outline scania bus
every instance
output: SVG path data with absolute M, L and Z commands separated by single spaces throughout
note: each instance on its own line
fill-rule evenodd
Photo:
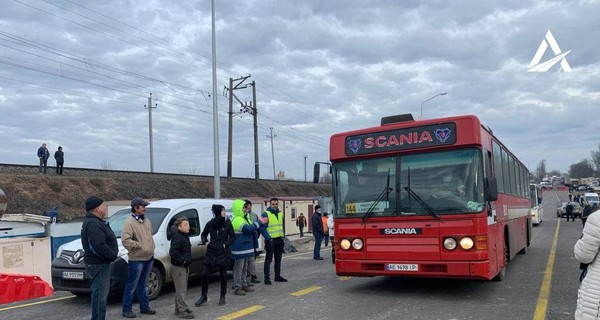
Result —
M 416 120 L 409 114 L 383 118 L 380 126 L 335 134 L 330 138 L 330 155 L 333 185 L 335 232 L 336 273 L 341 276 L 404 276 L 485 279 L 503 280 L 507 263 L 519 253 L 525 253 L 531 238 L 529 173 L 523 163 L 484 126 L 476 116 L 470 115 L 432 119 Z

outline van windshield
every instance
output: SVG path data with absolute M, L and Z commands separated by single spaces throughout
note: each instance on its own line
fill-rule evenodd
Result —
M 130 217 L 132 213 L 130 208 L 126 208 L 118 211 L 111 216 L 108 220 L 111 228 L 117 237 L 117 238 L 121 238 L 121 234 L 124 224 L 128 217 Z M 171 209 L 165 208 L 157 208 L 147 207 L 146 210 L 145 217 L 150 219 L 152 226 L 152 234 L 155 234 L 158 230 L 164 219 L 167 215 Z

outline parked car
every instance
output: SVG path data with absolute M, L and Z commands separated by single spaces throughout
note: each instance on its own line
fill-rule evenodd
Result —
M 583 209 L 579 203 L 575 202 L 570 202 L 572 206 L 573 206 L 573 213 L 574 217 L 579 218 L 581 218 L 583 210 Z M 557 217 L 561 218 L 565 216 L 566 214 L 566 206 L 569 202 L 563 202 L 561 206 L 557 208 Z
M 190 275 L 201 274 L 206 250 L 206 246 L 200 246 L 201 240 L 200 233 L 207 223 L 213 216 L 211 210 L 212 204 L 220 204 L 224 206 L 230 217 L 231 215 L 233 200 L 213 199 L 172 199 L 151 202 L 146 208 L 145 216 L 151 220 L 155 245 L 154 263 L 149 277 L 148 294 L 150 299 L 156 298 L 161 292 L 164 284 L 172 282 L 170 257 L 169 255 L 170 241 L 176 228 L 172 228 L 176 219 L 180 217 L 187 217 L 190 224 L 190 238 L 193 260 L 189 267 Z M 77 239 L 59 247 L 51 268 L 52 282 L 54 289 L 69 291 L 77 295 L 86 295 L 90 293 L 89 278 L 85 269 L 81 239 Z M 111 263 L 111 281 L 110 294 L 122 293 L 128 276 L 128 252 L 122 245 L 120 237 L 122 229 L 126 220 L 131 214 L 131 208 L 127 207 L 116 212 L 107 220 L 118 238 L 119 252 L 117 259 Z

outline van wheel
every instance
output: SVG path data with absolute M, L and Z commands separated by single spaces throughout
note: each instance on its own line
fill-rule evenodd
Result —
M 164 277 L 161 272 L 157 267 L 153 266 L 150 272 L 148 282 L 148 296 L 149 300 L 153 300 L 159 296 L 162 290 L 164 283 Z

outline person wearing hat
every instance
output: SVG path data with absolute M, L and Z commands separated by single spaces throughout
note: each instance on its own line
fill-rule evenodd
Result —
M 316 205 L 311 219 L 312 225 L 312 232 L 315 239 L 313 254 L 313 259 L 316 260 L 324 260 L 320 255 L 320 250 L 322 241 L 324 236 L 324 232 L 323 221 L 321 215 L 321 205 Z
M 118 246 L 116 236 L 108 223 L 103 220 L 106 216 L 107 210 L 106 206 L 101 198 L 92 196 L 86 199 L 85 204 L 86 214 L 82 225 L 81 234 L 81 241 L 84 252 L 84 260 L 87 276 L 90 280 L 91 294 L 92 320 L 104 320 L 106 317 L 106 303 L 110 286 L 110 264 L 117 258 L 118 252 Z
M 127 218 L 122 230 L 121 237 L 123 246 L 128 250 L 128 279 L 124 289 L 122 311 L 123 318 L 135 318 L 136 314 L 132 312 L 133 295 L 137 288 L 138 298 L 140 306 L 140 313 L 151 315 L 156 314 L 156 311 L 150 308 L 147 290 L 149 274 L 153 265 L 155 244 L 152 235 L 152 228 L 151 221 L 145 217 L 146 207 L 149 203 L 142 198 L 136 197 L 131 202 L 131 207 L 132 215 Z
M 235 239 L 235 234 L 230 221 L 226 219 L 226 211 L 224 206 L 217 204 L 213 204 L 211 210 L 214 216 L 206 225 L 201 234 L 201 241 L 202 245 L 207 245 L 206 253 L 204 257 L 204 263 L 202 275 L 202 291 L 200 299 L 195 302 L 195 306 L 200 306 L 204 304 L 208 301 L 207 296 L 209 285 L 209 277 L 213 269 L 218 269 L 220 274 L 220 281 L 221 281 L 219 305 L 226 305 L 227 278 L 226 280 L 227 271 L 230 261 L 229 247 L 232 245 Z M 210 234 L 210 241 L 207 239 Z

